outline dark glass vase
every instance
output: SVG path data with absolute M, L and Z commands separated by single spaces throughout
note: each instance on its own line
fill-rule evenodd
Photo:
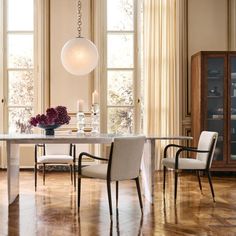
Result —
M 39 125 L 39 127 L 45 130 L 45 135 L 54 135 L 55 133 L 55 129 L 61 126 L 58 124 L 54 124 L 52 125 Z

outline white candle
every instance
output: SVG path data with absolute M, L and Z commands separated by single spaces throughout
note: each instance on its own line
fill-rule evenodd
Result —
M 84 100 L 78 100 L 77 103 L 77 112 L 83 112 L 84 102 Z
M 98 104 L 98 92 L 95 90 L 92 94 L 92 104 Z

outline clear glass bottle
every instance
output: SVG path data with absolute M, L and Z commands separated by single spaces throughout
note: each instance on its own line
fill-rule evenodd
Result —
M 84 123 L 84 119 L 85 117 L 84 112 L 78 112 L 77 115 L 77 132 L 82 134 L 83 132 L 84 134 L 84 128 L 85 124 Z
M 99 133 L 100 131 L 100 113 L 99 104 L 93 104 L 92 107 L 92 132 L 95 133 Z

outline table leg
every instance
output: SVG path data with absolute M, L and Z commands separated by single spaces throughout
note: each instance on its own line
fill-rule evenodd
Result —
M 142 179 L 143 193 L 146 199 L 151 203 L 153 203 L 154 199 L 154 184 L 155 164 L 155 140 L 147 140 L 144 146 L 144 150 L 143 154 L 141 171 L 142 177 Z
M 8 184 L 8 203 L 9 205 L 13 203 L 16 198 L 18 197 L 19 193 L 19 144 L 11 143 L 12 142 L 7 142 L 7 166 Z

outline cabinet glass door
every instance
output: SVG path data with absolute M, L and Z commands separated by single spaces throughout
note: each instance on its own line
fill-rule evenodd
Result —
M 231 116 L 230 125 L 231 140 L 230 151 L 230 160 L 233 161 L 233 160 L 236 161 L 236 56 L 230 56 L 229 59 L 230 71 L 229 69 L 230 87 L 231 98 L 230 103 L 230 112 Z
M 206 129 L 210 131 L 218 131 L 219 135 L 217 144 L 214 157 L 214 161 L 223 161 L 223 156 L 224 150 L 223 152 L 224 144 L 223 146 L 224 138 L 224 117 L 225 113 L 224 104 L 224 84 L 225 72 L 224 70 L 225 60 L 224 56 L 217 56 L 219 57 L 213 56 L 215 57 L 207 57 L 207 68 L 206 72 L 207 86 L 207 120 Z

